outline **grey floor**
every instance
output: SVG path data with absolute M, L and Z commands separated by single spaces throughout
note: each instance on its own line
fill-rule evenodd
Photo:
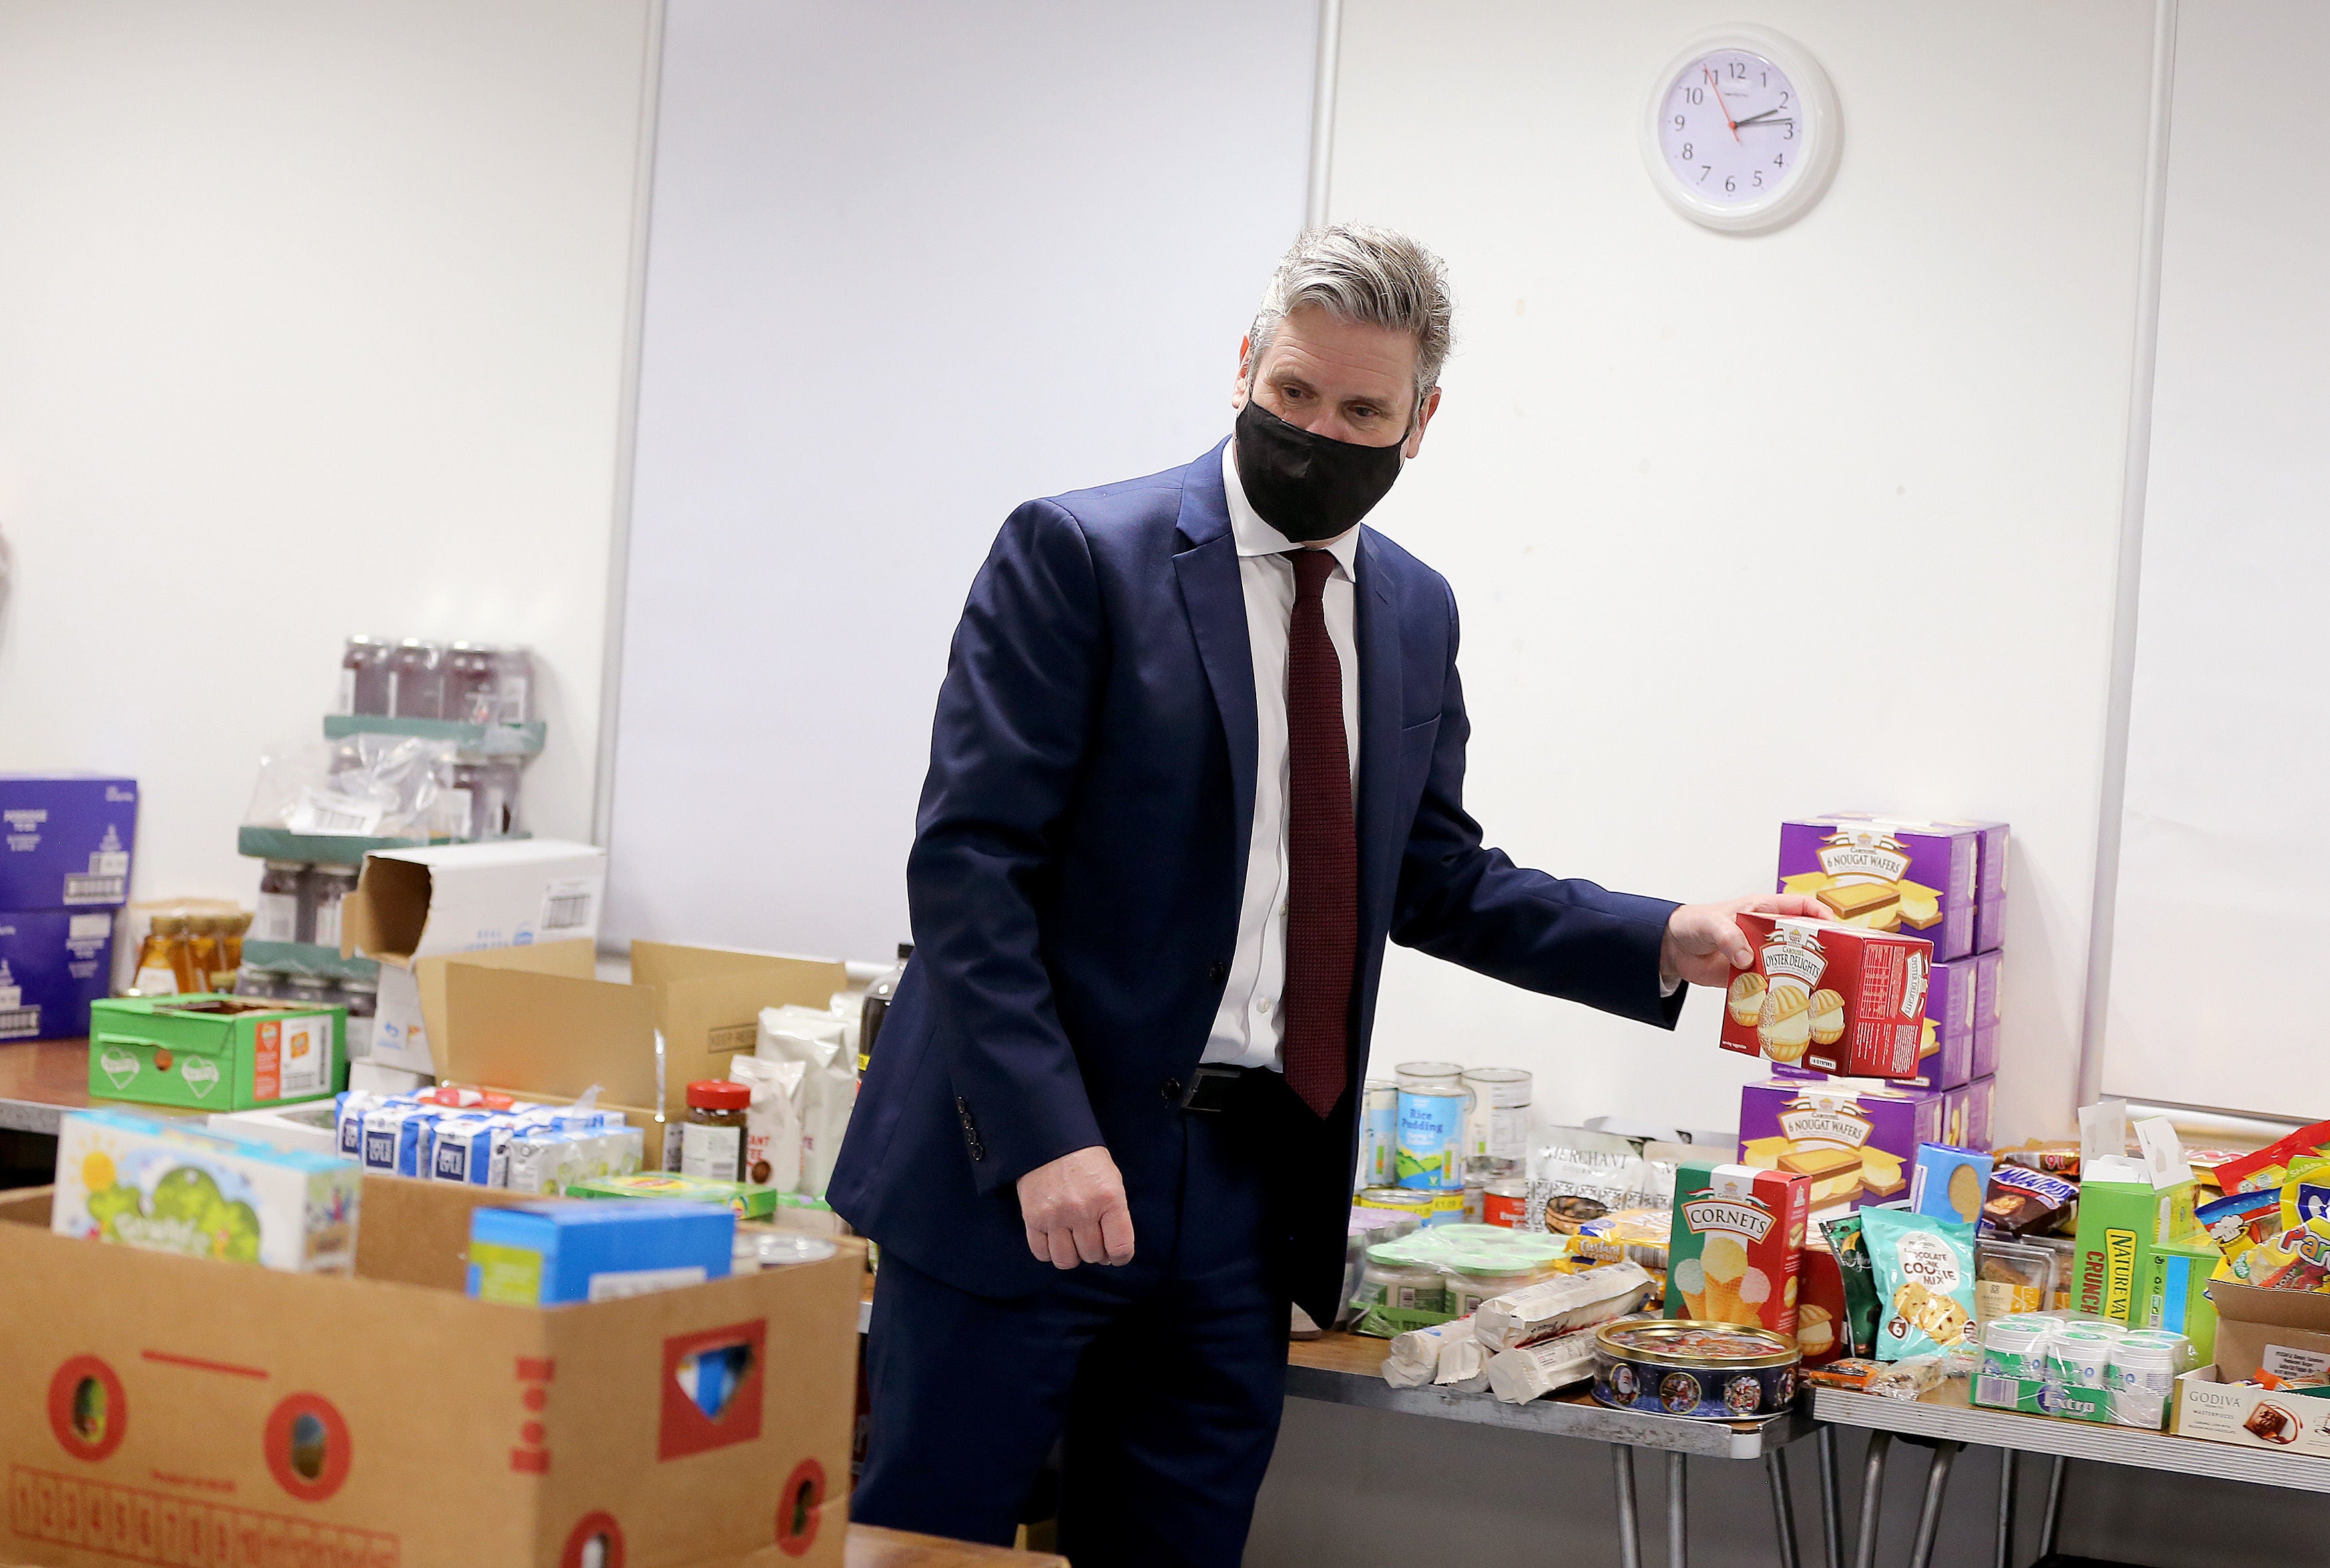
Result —
M 1412 1568 L 1416 1564 L 1618 1568 L 1612 1463 L 1601 1445 L 1297 1399 L 1291 1401 L 1245 1562 L 1252 1568 L 1333 1563 L 1338 1568 Z M 2058 1550 L 2148 1568 L 2330 1563 L 2330 1497 L 2072 1462 Z M 1769 1487 L 1762 1465 L 1689 1460 L 1689 1516 L 1692 1568 L 1772 1568 L 1777 1562 Z M 1966 1449 L 1949 1480 L 1935 1568 L 1991 1568 L 1999 1469 L 1997 1450 Z M 1928 1451 L 1897 1443 L 1890 1461 L 1878 1564 L 1893 1568 L 1909 1562 Z M 1645 1453 L 1637 1459 L 1644 1568 L 1665 1568 L 1664 1459 Z M 1809 1439 L 1789 1450 L 1804 1568 L 1822 1565 L 1814 1446 Z M 2033 1560 L 2049 1460 L 2027 1455 L 2020 1461 L 2018 1568 Z M 1849 1532 L 1856 1512 L 1864 1440 L 1845 1431 L 1838 1448 Z

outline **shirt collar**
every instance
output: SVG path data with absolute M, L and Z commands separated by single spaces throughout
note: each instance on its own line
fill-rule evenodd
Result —
M 1236 439 L 1224 444 L 1222 459 L 1226 494 L 1236 552 L 1240 558 L 1290 553 L 1298 547 L 1260 517 L 1246 496 L 1236 465 Z M 1356 582 L 1356 554 L 1361 525 L 1356 524 L 1323 546 L 1338 563 L 1345 578 Z

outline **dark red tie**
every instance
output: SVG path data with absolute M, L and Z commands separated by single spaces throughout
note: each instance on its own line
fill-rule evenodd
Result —
M 1327 550 L 1303 549 L 1290 553 L 1297 588 L 1289 629 L 1287 711 L 1290 774 L 1288 844 L 1290 879 L 1283 1010 L 1283 1063 L 1286 1082 L 1316 1114 L 1326 1118 L 1344 1091 L 1348 1078 L 1350 1010 L 1358 941 L 1357 851 L 1340 659 L 1327 632 L 1321 590 L 1336 562 Z

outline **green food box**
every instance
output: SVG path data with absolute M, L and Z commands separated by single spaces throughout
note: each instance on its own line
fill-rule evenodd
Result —
M 2144 1298 L 2137 1288 L 2152 1256 L 2164 1242 L 2191 1239 L 2193 1195 L 2191 1182 L 2159 1190 L 2148 1183 L 2088 1180 L 2080 1183 L 2077 1229 L 2069 1284 L 2075 1310 L 2138 1327 L 2144 1327 Z
M 642 1172 L 586 1178 L 568 1184 L 564 1195 L 573 1198 L 593 1199 L 648 1198 L 725 1204 L 742 1219 L 767 1218 L 778 1208 L 780 1195 L 776 1188 L 710 1179 L 675 1173 Z
M 2142 1326 L 2183 1334 L 2192 1342 L 2202 1366 L 2213 1364 L 2217 1326 L 2216 1308 L 2207 1291 L 2208 1281 L 2223 1256 L 2214 1244 L 2205 1241 L 2195 1242 L 2162 1242 L 2151 1250 L 2139 1278 L 2137 1294 Z
M 317 1099 L 337 1092 L 346 1082 L 344 1007 L 290 1006 L 252 998 L 216 995 L 99 999 L 91 1004 L 88 1090 L 93 1097 L 205 1110 L 241 1110 Z

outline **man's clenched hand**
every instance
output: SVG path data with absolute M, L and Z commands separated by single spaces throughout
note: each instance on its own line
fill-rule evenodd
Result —
M 1662 979 L 1712 987 L 1727 986 L 1733 968 L 1750 966 L 1754 953 L 1733 917 L 1743 912 L 1833 921 L 1833 913 L 1812 896 L 1798 894 L 1761 894 L 1713 903 L 1681 905 L 1674 911 L 1662 941 L 1661 965 Z
M 1106 1148 L 1094 1146 L 1070 1153 L 1021 1176 L 1017 1184 L 1028 1242 L 1034 1255 L 1065 1271 L 1081 1263 L 1120 1265 L 1129 1262 L 1134 1255 L 1134 1237 L 1122 1180 Z

